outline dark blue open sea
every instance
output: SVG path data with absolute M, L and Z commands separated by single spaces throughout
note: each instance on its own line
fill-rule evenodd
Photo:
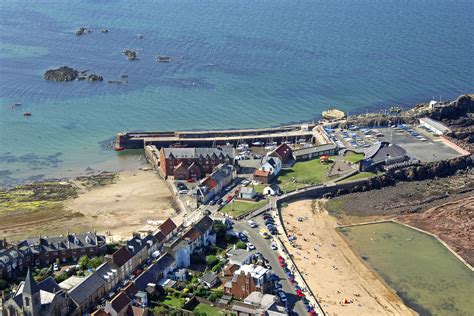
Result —
M 330 0 L 299 1 L 289 0 L 191 0 L 127 1 L 119 0 L 17 1 L 1 0 L 0 8 L 0 183 L 12 183 L 28 179 L 70 176 L 88 168 L 115 170 L 126 167 L 130 160 L 101 146 L 102 142 L 113 137 L 117 131 L 219 128 L 265 126 L 317 118 L 325 108 L 334 106 L 354 112 L 397 104 L 405 105 L 437 98 L 449 99 L 473 90 L 474 28 L 472 14 L 474 7 L 472 0 Z M 78 82 L 58 83 L 43 80 L 44 70 L 66 65 L 82 70 L 91 70 L 104 76 L 106 81 L 99 83 Z M 138 50 L 140 61 L 129 62 L 122 53 L 125 48 Z M 120 85 L 107 84 L 107 80 L 119 79 L 122 74 L 128 74 L 128 83 Z M 78 37 L 73 34 L 79 26 L 89 27 L 94 32 Z M 167 64 L 154 61 L 157 54 L 172 56 L 173 61 Z M 111 30 L 106 34 L 99 32 L 104 26 Z M 32 112 L 31 118 L 22 117 L 25 111 Z M 11 103 L 23 103 L 20 107 L 11 108 Z

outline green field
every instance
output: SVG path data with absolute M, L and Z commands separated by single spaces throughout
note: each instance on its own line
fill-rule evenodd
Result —
M 344 155 L 344 160 L 351 163 L 356 163 L 364 159 L 364 154 L 359 154 L 349 151 Z
M 221 212 L 227 213 L 235 217 L 239 216 L 258 209 L 264 206 L 267 202 L 266 200 L 262 200 L 258 202 L 242 201 L 238 201 L 236 200 L 224 206 L 221 210 Z
M 378 174 L 371 172 L 361 172 L 342 180 L 337 183 L 346 183 L 354 180 L 361 179 L 369 178 Z
M 286 169 L 281 171 L 279 176 L 277 182 L 281 189 L 286 192 L 290 191 L 309 185 L 314 185 L 323 183 L 331 180 L 327 174 L 331 166 L 331 163 L 325 164 L 320 162 L 318 158 L 310 161 L 300 162 L 296 163 L 291 169 Z
M 219 308 L 208 305 L 207 304 L 199 303 L 193 311 L 194 313 L 198 313 L 201 315 L 214 316 L 218 316 L 223 315 L 223 312 Z
M 183 298 L 177 298 L 171 295 L 167 295 L 165 301 L 164 299 L 161 303 L 164 305 L 166 305 L 175 308 L 182 308 L 185 302 L 185 299 Z

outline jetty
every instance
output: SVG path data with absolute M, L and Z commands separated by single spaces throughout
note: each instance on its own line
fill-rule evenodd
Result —
M 321 139 L 320 131 L 320 127 L 313 123 L 306 124 L 289 125 L 271 128 L 242 129 L 232 130 L 185 131 L 142 132 L 121 132 L 116 135 L 115 150 L 130 149 L 142 149 L 149 145 L 154 145 L 158 148 L 167 147 L 213 147 L 219 145 L 227 145 L 236 146 L 243 143 L 261 142 L 263 144 L 274 142 L 280 143 L 285 142 L 295 143 L 302 142 L 313 144 L 319 144 Z

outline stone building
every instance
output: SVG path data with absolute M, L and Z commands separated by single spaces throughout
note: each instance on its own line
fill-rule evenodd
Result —
M 160 153 L 160 171 L 163 177 L 167 178 L 171 176 L 176 180 L 184 180 L 192 178 L 200 179 L 206 175 L 212 173 L 215 167 L 222 163 L 234 164 L 235 151 L 234 148 L 227 147 L 217 148 L 161 148 Z

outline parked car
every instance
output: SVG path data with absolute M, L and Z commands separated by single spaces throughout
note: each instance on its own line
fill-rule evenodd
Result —
M 60 268 L 59 267 L 57 263 L 54 263 L 53 266 L 53 270 L 55 271 L 59 271 Z
M 189 191 L 186 189 L 182 190 L 179 190 L 178 194 L 181 194 L 179 195 L 183 194 L 187 194 Z
M 214 199 L 213 199 L 208 203 L 211 205 L 215 205 L 217 201 Z
M 277 250 L 278 248 L 276 244 L 277 243 L 272 242 L 270 246 L 272 250 Z
M 254 250 L 257 248 L 251 243 L 249 242 L 246 244 L 248 249 L 250 250 Z
M 217 205 L 221 205 L 223 201 L 223 199 L 221 198 L 219 198 L 216 203 Z
M 241 184 L 244 186 L 248 185 L 249 183 L 250 185 L 250 180 L 246 179 L 245 179 L 243 180 L 242 180 Z
M 279 291 L 278 293 L 279 299 L 280 297 L 281 302 L 285 303 L 287 300 L 286 294 L 282 291 Z

